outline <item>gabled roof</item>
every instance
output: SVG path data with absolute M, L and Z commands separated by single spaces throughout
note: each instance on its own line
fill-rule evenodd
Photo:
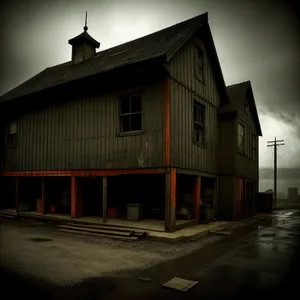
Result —
M 56 86 L 60 85 L 89 76 L 112 70 L 124 66 L 156 58 L 163 57 L 166 61 L 170 60 L 183 44 L 196 32 L 203 26 L 206 30 L 211 51 L 209 51 L 215 66 L 215 72 L 220 83 L 221 89 L 224 92 L 226 88 L 218 59 L 208 24 L 208 15 L 206 13 L 143 37 L 97 53 L 93 58 L 79 64 L 75 65 L 70 61 L 53 67 L 47 68 L 22 84 L 0 97 L 0 103 L 6 101 L 22 97 L 28 95 Z M 228 93 L 224 93 L 226 97 Z
M 258 114 L 253 93 L 252 86 L 250 81 L 246 81 L 244 82 L 238 83 L 233 85 L 227 86 L 227 89 L 229 97 L 229 103 L 220 106 L 218 113 L 220 114 L 233 113 L 237 113 L 240 107 L 244 106 L 246 98 L 249 92 L 250 97 L 249 98 L 249 107 L 255 122 L 258 135 L 262 137 L 262 133 Z

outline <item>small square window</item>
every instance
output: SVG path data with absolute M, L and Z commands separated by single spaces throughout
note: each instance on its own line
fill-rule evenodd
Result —
M 198 79 L 202 82 L 204 82 L 204 55 L 203 50 L 199 47 L 197 45 L 196 50 L 196 59 L 195 74 L 197 78 Z
M 7 132 L 6 145 L 10 147 L 16 146 L 17 142 L 17 122 L 14 122 L 9 124 Z
M 249 105 L 247 104 L 245 104 L 245 112 L 248 116 L 249 112 Z

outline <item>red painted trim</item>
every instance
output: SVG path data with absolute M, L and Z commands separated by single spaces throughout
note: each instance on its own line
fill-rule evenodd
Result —
M 57 177 L 64 176 L 86 177 L 103 176 L 116 176 L 120 175 L 145 174 L 164 174 L 168 171 L 165 169 L 127 169 L 121 170 L 114 169 L 110 170 L 80 170 L 48 171 L 18 171 L 4 172 L 0 173 L 1 176 L 27 177 L 34 176 L 40 176 L 44 177 L 51 176 Z
M 172 168 L 170 171 L 171 175 L 171 207 L 175 209 L 176 207 L 176 168 Z
M 72 176 L 71 179 L 71 218 L 76 218 L 77 216 L 77 185 L 76 178 Z
M 195 218 L 198 223 L 199 221 L 200 215 L 200 211 L 201 205 L 200 207 L 201 199 L 201 176 L 197 176 L 197 177 L 194 184 L 194 218 Z
M 166 78 L 164 85 L 164 94 L 165 114 L 165 163 L 168 168 L 170 165 L 170 137 L 171 133 L 170 122 L 170 79 L 168 78 Z
M 71 176 L 71 171 L 48 171 L 44 170 L 46 171 L 16 171 L 4 172 L 0 173 L 1 176 L 11 176 L 18 177 L 18 176 L 22 177 L 38 176 L 36 177 L 51 176 Z

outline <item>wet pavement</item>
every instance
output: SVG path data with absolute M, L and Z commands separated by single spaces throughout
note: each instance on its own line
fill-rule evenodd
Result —
M 208 298 L 213 299 L 252 298 L 256 296 L 275 297 L 282 297 L 295 296 L 298 292 L 298 285 L 300 277 L 300 210 L 289 210 L 276 212 L 267 220 L 261 222 L 258 229 L 246 235 L 241 231 L 228 237 L 220 237 L 213 243 L 209 243 L 204 247 L 182 257 L 162 262 L 144 270 L 139 269 L 132 272 L 122 271 L 106 276 L 100 276 L 87 279 L 79 283 L 69 286 L 59 286 L 29 276 L 21 275 L 17 276 L 11 268 L 1 269 L 1 278 L 0 291 L 13 298 L 20 296 L 35 299 L 131 299 L 201 299 Z M 191 280 L 196 280 L 200 282 L 189 291 L 184 293 L 173 290 L 162 288 L 161 285 L 175 276 Z M 152 279 L 144 282 L 139 281 L 140 277 Z

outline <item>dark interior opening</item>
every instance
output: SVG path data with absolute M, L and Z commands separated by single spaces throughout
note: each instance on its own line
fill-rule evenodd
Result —
M 19 210 L 36 211 L 37 207 L 37 200 L 42 198 L 42 178 L 40 177 L 20 177 L 19 180 L 19 201 L 21 209 Z
M 102 179 L 101 177 L 91 178 L 87 178 L 83 177 L 85 178 L 78 178 L 78 190 L 79 196 L 83 204 L 83 215 L 86 216 L 102 216 L 103 214 L 102 203 Z
M 113 216 L 126 219 L 127 215 L 127 204 L 141 204 L 143 218 L 149 218 L 163 220 L 165 219 L 165 176 L 160 174 L 155 175 L 124 175 L 108 178 L 108 217 L 110 208 L 117 208 L 117 215 Z
M 0 209 L 16 209 L 15 192 L 16 182 L 16 178 L 14 177 L 0 177 L 0 188 L 1 194 Z
M 50 177 L 45 179 L 46 187 L 46 213 L 57 213 L 70 214 L 71 208 L 71 181 L 70 177 Z
M 193 200 L 194 186 L 196 180 L 196 176 L 180 174 L 178 174 L 176 180 L 177 180 L 176 189 L 176 219 L 181 220 L 186 220 L 193 219 L 194 217 L 194 204 Z

